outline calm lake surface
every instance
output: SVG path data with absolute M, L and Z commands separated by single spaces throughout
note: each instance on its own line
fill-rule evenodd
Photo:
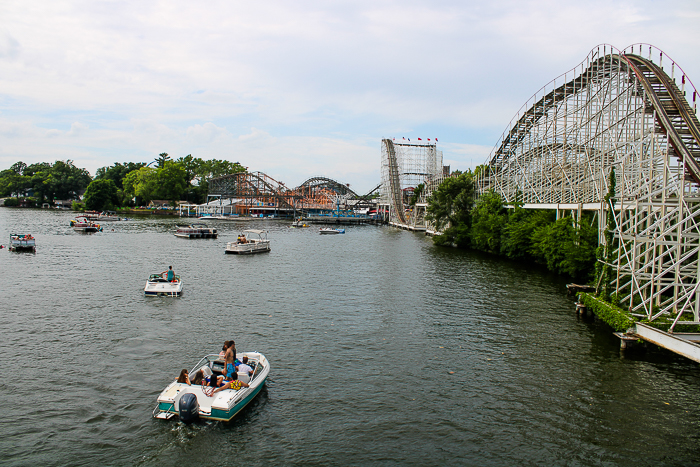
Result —
M 0 243 L 7 245 L 10 232 L 31 233 L 37 238 L 37 254 L 0 252 L 0 360 L 4 376 L 0 385 L 0 463 L 7 465 L 494 465 L 697 465 L 700 461 L 700 369 L 697 364 L 655 348 L 620 356 L 619 342 L 604 324 L 576 316 L 572 299 L 566 297 L 565 281 L 537 268 L 469 252 L 437 248 L 423 235 L 376 226 L 346 227 L 346 235 L 319 236 L 317 228 L 291 229 L 288 222 L 216 222 L 221 236 L 215 240 L 189 240 L 173 237 L 177 218 L 145 218 L 104 224 L 105 232 L 89 235 L 75 233 L 69 226 L 72 213 L 0 208 Z M 224 340 L 234 338 L 239 351 L 258 350 L 268 357 L 272 368 L 266 389 L 230 423 L 202 422 L 191 425 L 152 419 L 158 393 L 185 368 L 190 368 L 206 353 L 218 353 Z M 240 228 L 268 228 L 272 252 L 249 256 L 224 255 L 225 242 L 234 240 Z M 170 266 L 184 279 L 182 298 L 144 298 L 145 278 Z

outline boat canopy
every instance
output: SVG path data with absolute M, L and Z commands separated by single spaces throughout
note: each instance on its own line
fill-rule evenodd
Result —
M 243 233 L 251 233 L 258 234 L 258 235 L 266 232 L 265 230 L 249 229 L 245 230 L 244 229 Z

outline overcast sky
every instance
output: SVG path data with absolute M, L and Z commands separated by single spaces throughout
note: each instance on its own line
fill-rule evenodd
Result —
M 379 182 L 382 137 L 438 138 L 447 165 L 463 170 L 483 162 L 517 110 L 542 86 L 582 61 L 593 47 L 605 42 L 620 48 L 643 41 L 663 49 L 700 87 L 700 1 L 409 1 L 214 1 L 0 1 L 0 170 L 20 160 L 29 163 L 71 159 L 94 174 L 97 168 L 118 162 L 151 161 L 160 153 L 237 161 L 253 170 L 262 171 L 292 188 L 312 176 L 323 175 L 349 184 L 358 192 L 367 192 Z

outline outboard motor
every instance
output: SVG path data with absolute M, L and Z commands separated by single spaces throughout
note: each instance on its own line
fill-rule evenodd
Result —
M 198 419 L 199 415 L 199 406 L 197 398 L 195 394 L 187 393 L 183 394 L 179 400 L 179 417 L 182 422 L 186 423 L 190 423 Z

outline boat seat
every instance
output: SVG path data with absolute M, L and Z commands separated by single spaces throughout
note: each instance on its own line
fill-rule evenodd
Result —
M 238 377 L 238 380 L 245 383 L 249 383 L 250 379 L 250 378 L 247 372 L 239 372 L 237 373 Z

